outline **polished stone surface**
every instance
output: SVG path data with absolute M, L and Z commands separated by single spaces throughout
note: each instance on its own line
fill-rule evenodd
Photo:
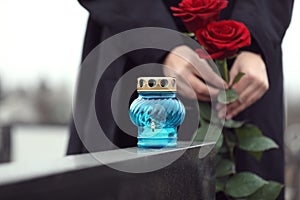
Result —
M 57 161 L 31 164 L 9 164 L 0 166 L 0 193 L 1 199 L 17 199 L 21 198 L 26 199 L 200 199 L 209 200 L 214 199 L 214 152 L 209 153 L 205 158 L 199 159 L 199 149 L 214 145 L 211 143 L 194 145 L 190 146 L 186 143 L 179 143 L 178 148 L 168 149 L 151 149 L 143 150 L 136 148 L 108 151 L 75 156 L 70 156 Z M 181 156 L 169 165 L 161 169 L 154 171 L 143 173 L 140 170 L 135 173 L 131 173 L 119 171 L 112 168 L 118 168 L 131 169 L 131 167 L 137 167 L 134 169 L 143 169 L 152 166 L 153 162 L 164 161 L 171 158 L 176 158 Z M 101 164 L 96 158 L 101 159 Z

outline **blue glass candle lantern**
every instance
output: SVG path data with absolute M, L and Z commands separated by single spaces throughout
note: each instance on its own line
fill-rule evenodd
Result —
M 176 79 L 172 77 L 139 77 L 137 83 L 137 90 L 139 94 L 138 98 L 132 102 L 129 113 L 132 121 L 138 128 L 138 147 L 143 148 L 153 148 L 172 147 L 176 147 L 177 143 L 177 127 L 183 122 L 185 115 L 185 109 L 183 105 L 176 97 Z

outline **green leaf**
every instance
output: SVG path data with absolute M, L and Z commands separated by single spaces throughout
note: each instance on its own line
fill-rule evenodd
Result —
M 200 102 L 200 101 L 198 102 L 199 106 L 200 116 L 205 119 L 205 120 L 210 121 L 211 117 L 211 107 L 209 103 L 205 102 Z
M 249 197 L 248 196 L 247 200 L 276 200 L 281 191 L 283 187 L 283 185 L 279 183 L 270 181 L 270 182 L 266 184 L 261 188 L 259 189 L 253 194 Z
M 236 174 L 229 179 L 225 187 L 225 192 L 226 194 L 235 198 L 239 198 L 248 196 L 252 194 L 269 182 L 266 181 L 254 174 L 249 172 L 243 172 L 241 173 Z
M 216 169 L 216 177 L 221 177 L 229 175 L 235 173 L 235 164 L 231 161 L 227 159 L 224 159 L 222 160 L 217 164 Z
M 216 146 L 217 150 L 217 152 L 222 145 L 223 141 L 222 129 L 219 126 L 207 123 L 205 120 L 201 121 L 201 125 L 199 129 L 198 129 L 193 141 L 196 142 L 216 142 Z
M 205 138 L 205 141 L 213 141 L 217 142 L 218 141 L 220 136 L 222 135 L 222 131 L 220 127 L 212 124 L 210 124 L 208 130 L 207 129 L 207 134 Z
M 211 122 L 215 124 L 220 124 L 218 125 L 224 124 L 225 119 L 220 118 L 218 117 L 218 113 L 216 109 L 212 109 L 212 113 Z
M 241 121 L 235 121 L 231 119 L 230 120 L 226 120 L 224 124 L 224 127 L 227 128 L 238 128 L 242 127 L 245 122 Z
M 203 142 L 207 133 L 207 132 L 209 125 L 207 122 L 203 121 L 202 120 L 200 128 L 198 128 L 196 134 L 194 138 L 194 142 Z
M 237 100 L 239 97 L 238 93 L 233 89 L 229 89 L 227 90 L 221 90 L 218 95 L 218 100 L 220 103 L 227 104 L 231 103 Z
M 259 136 L 243 135 L 237 134 L 239 143 L 238 144 L 240 149 L 242 149 L 246 151 L 257 152 L 265 151 L 268 150 L 276 148 L 278 148 L 278 145 L 272 140 L 271 139 L 264 136 Z
M 238 138 L 239 144 L 239 148 L 244 150 L 246 151 L 255 152 L 250 154 L 256 158 L 256 159 L 260 159 L 261 157 L 260 152 L 275 148 L 278 148 L 278 145 L 271 139 L 267 137 L 263 136 L 263 134 L 256 126 L 252 125 L 246 125 L 240 128 L 236 129 L 235 130 L 236 134 Z
M 235 129 L 235 131 L 237 134 L 244 135 L 249 135 L 262 136 L 263 134 L 260 130 L 259 128 L 254 125 L 250 124 L 247 124 L 237 129 Z
M 246 74 L 242 72 L 239 72 L 235 77 L 232 84 L 233 85 L 239 82 L 241 78 Z

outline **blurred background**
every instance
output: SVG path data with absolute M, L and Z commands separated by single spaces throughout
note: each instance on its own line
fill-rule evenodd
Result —
M 66 147 L 68 140 L 68 124 L 71 116 L 72 100 L 81 58 L 81 52 L 88 14 L 75 0 L 53 0 L 43 1 L 37 0 L 21 1 L 0 0 L 0 7 L 0 122 L 0 126 L 4 127 L 2 132 L 11 132 L 11 137 L 4 133 L 0 137 L 0 143 L 4 143 L 2 152 L 10 150 L 11 157 L 9 161 L 41 161 L 64 156 L 66 152 Z M 3 139 L 10 140 L 11 149 L 7 144 Z M 13 127 L 6 127 L 12 123 Z
M 40 162 L 65 156 L 68 139 L 68 124 L 71 116 L 72 102 L 77 75 L 79 68 L 84 35 L 88 13 L 74 0 L 51 0 L 46 1 L 34 0 L 21 1 L 1 0 L 0 5 L 0 126 L 0 163 L 13 162 Z M 284 73 L 285 77 L 286 117 L 285 145 L 286 157 L 286 178 L 287 200 L 300 199 L 300 141 L 300 108 L 298 104 L 300 97 L 300 79 L 298 74 L 300 66 L 298 61 L 300 41 L 298 38 L 300 34 L 300 27 L 296 25 L 300 20 L 300 2 L 296 1 L 291 25 L 285 37 L 283 45 Z

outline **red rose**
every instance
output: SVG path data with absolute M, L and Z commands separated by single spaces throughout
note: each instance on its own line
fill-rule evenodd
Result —
M 171 7 L 171 9 L 174 13 L 173 15 L 181 18 L 184 23 L 186 27 L 189 31 L 194 32 L 199 29 L 205 27 L 209 22 L 217 20 L 219 16 L 221 10 L 227 7 L 228 0 L 182 0 L 181 4 L 180 2 L 178 8 L 176 7 Z
M 207 25 L 205 29 L 199 30 L 196 32 L 196 36 L 199 42 L 207 51 L 212 59 L 222 59 L 230 57 L 237 53 L 238 50 L 243 47 L 251 45 L 251 38 L 250 33 L 247 27 L 242 23 L 236 21 L 230 20 L 222 20 L 224 21 L 212 22 Z M 205 58 L 209 56 L 200 49 L 195 51 L 197 51 L 200 57 Z

